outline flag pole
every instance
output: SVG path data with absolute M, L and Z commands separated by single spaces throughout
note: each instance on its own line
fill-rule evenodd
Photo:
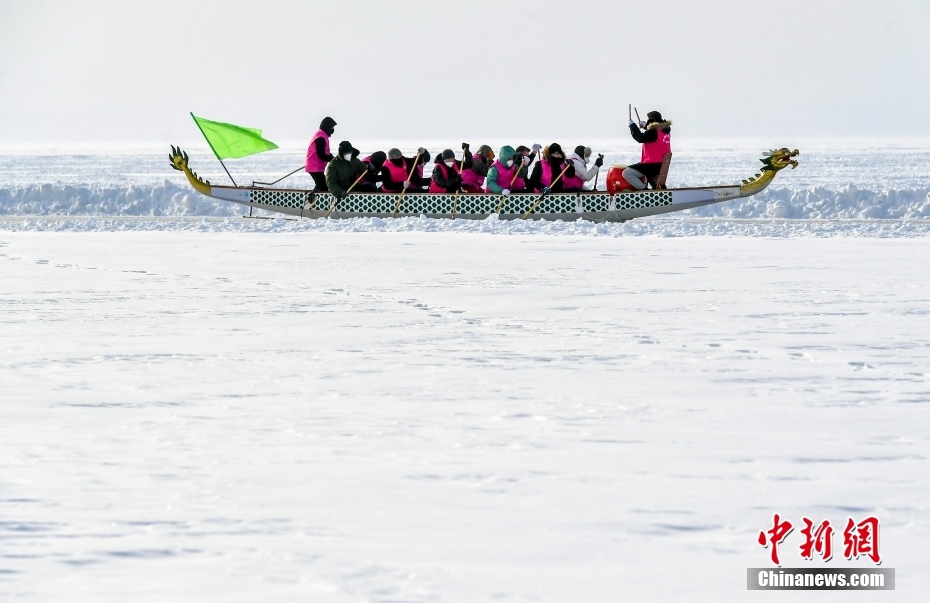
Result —
M 190 112 L 191 117 L 195 122 L 211 149 L 232 182 L 234 186 L 238 186 L 226 167 L 222 160 L 217 153 L 215 149 L 209 139 L 206 135 L 192 112 Z

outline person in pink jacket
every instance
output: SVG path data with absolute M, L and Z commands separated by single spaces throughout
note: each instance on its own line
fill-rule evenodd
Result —
M 642 144 L 642 152 L 641 161 L 626 168 L 622 174 L 625 180 L 638 189 L 644 189 L 648 184 L 655 188 L 665 154 L 671 152 L 670 134 L 672 122 L 668 120 L 663 120 L 661 113 L 657 111 L 650 111 L 647 115 L 647 121 L 636 124 L 633 120 L 629 120 L 629 126 L 633 139 Z

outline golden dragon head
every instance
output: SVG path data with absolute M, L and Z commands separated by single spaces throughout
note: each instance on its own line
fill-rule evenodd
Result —
M 759 160 L 764 164 L 761 172 L 750 178 L 742 181 L 741 192 L 741 196 L 748 196 L 756 193 L 764 189 L 774 178 L 777 172 L 789 166 L 793 169 L 798 166 L 798 161 L 792 158 L 799 155 L 799 150 L 790 150 L 786 148 L 774 149 L 763 153 L 764 158 Z
M 169 159 L 171 167 L 176 170 L 181 171 L 187 176 L 189 181 L 194 188 L 205 195 L 209 195 L 211 188 L 209 181 L 201 178 L 189 168 L 189 159 L 188 154 L 179 148 L 172 145 Z

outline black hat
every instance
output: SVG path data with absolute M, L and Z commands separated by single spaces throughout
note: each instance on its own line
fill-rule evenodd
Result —
M 425 164 L 426 163 L 430 160 L 431 156 L 428 150 L 425 150 L 421 156 L 420 161 L 420 162 Z
M 548 151 L 550 156 L 556 153 L 562 154 L 564 157 L 564 153 L 561 146 L 557 143 L 553 143 L 548 146 L 549 151 Z
M 454 152 L 450 149 L 445 149 L 442 153 L 440 158 L 443 160 L 452 159 L 456 158 Z
M 524 145 L 520 145 L 515 149 L 516 153 L 521 153 L 525 152 L 530 151 L 530 148 L 529 148 Z
M 378 151 L 371 154 L 370 159 L 371 164 L 379 168 L 384 165 L 387 158 L 387 155 L 382 151 Z
M 646 114 L 648 119 L 655 122 L 659 122 L 663 121 L 661 113 L 657 111 L 651 111 Z
M 338 148 L 338 152 L 340 156 L 346 153 L 350 153 L 355 150 L 349 141 L 340 141 Z
M 321 121 L 320 125 L 320 129 L 327 133 L 330 137 L 334 131 L 334 127 L 338 123 L 332 118 L 327 116 Z
M 580 145 L 575 147 L 574 152 L 577 155 L 582 158 L 584 158 L 585 154 L 586 147 L 584 145 Z

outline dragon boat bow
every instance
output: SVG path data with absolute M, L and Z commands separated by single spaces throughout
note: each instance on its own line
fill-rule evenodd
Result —
M 621 222 L 636 218 L 667 213 L 751 196 L 765 189 L 779 171 L 789 166 L 796 168 L 799 150 L 777 149 L 765 153 L 761 172 L 737 185 L 632 191 L 588 191 L 542 195 L 535 193 L 523 193 L 506 196 L 486 193 L 439 194 L 433 193 L 407 193 L 395 211 L 400 193 L 387 192 L 365 193 L 352 193 L 334 205 L 335 199 L 331 193 L 297 189 L 213 185 L 201 178 L 190 168 L 188 154 L 173 145 L 169 157 L 172 167 L 184 173 L 195 190 L 207 196 L 259 209 L 308 218 L 331 218 L 424 216 L 434 218 L 458 218 L 482 220 L 495 213 L 502 219 L 519 219 L 523 218 L 571 221 L 581 218 L 597 222 Z

